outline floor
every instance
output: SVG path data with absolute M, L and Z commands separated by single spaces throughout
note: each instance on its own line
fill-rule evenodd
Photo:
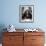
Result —
M 0 44 L 0 46 L 2 46 L 2 44 Z

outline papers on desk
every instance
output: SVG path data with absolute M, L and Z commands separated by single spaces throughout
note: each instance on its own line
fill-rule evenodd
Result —
M 15 27 L 13 25 L 9 25 L 7 28 L 7 31 L 10 32 L 16 32 Z
M 39 31 L 36 29 L 25 29 L 24 28 L 25 32 L 32 31 L 32 32 L 35 31 Z

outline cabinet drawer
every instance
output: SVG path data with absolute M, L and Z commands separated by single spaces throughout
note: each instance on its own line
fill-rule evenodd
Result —
M 44 42 L 44 36 L 32 36 L 32 43 L 35 44 L 43 44 Z
M 24 36 L 32 36 L 30 35 L 35 36 L 44 36 L 44 32 L 26 32 L 25 31 Z
M 6 36 L 23 36 L 23 32 L 4 32 L 3 35 Z
M 23 36 L 4 36 L 3 39 L 3 43 L 10 43 L 19 42 L 17 41 L 21 42 L 23 40 Z
M 32 44 L 32 46 L 44 46 L 44 44 Z
M 18 44 L 15 43 L 13 44 L 4 44 L 1 46 L 23 46 L 23 44 L 22 44 L 18 43 L 20 44 L 16 43 Z
M 12 37 L 8 36 L 10 37 L 4 37 L 3 40 L 3 46 L 23 46 L 23 37 L 21 36 L 16 36 Z

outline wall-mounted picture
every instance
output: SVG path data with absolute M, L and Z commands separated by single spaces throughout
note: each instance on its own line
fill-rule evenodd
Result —
M 20 14 L 19 18 L 21 19 L 19 19 L 20 21 L 21 22 L 34 22 L 34 5 L 20 5 L 19 10 L 19 14 Z

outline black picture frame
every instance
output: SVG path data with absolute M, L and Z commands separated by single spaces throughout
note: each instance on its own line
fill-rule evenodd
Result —
M 19 22 L 25 23 L 34 22 L 34 5 L 19 5 Z

